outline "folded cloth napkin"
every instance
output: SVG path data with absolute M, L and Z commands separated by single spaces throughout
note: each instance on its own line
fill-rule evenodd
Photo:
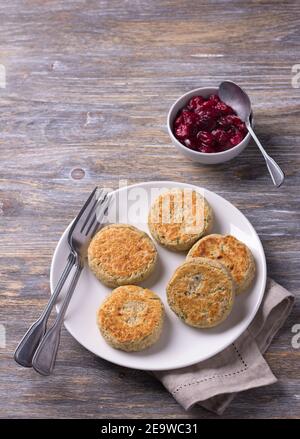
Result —
M 210 359 L 189 367 L 174 370 L 153 372 L 154 374 L 179 403 L 187 410 L 196 404 L 218 414 L 222 414 L 237 392 L 273 383 L 277 380 L 262 355 L 266 350 L 277 332 L 283 324 L 291 310 L 294 300 L 294 296 L 278 284 L 272 280 L 268 279 L 265 293 L 260 307 L 254 319 L 248 329 L 231 345 L 223 351 Z

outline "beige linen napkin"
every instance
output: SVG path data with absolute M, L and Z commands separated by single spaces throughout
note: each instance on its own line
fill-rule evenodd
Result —
M 187 410 L 197 403 L 209 410 L 221 415 L 237 392 L 273 383 L 277 380 L 262 355 L 266 350 L 277 332 L 283 324 L 291 310 L 294 300 L 294 296 L 278 284 L 272 280 L 268 279 L 265 294 L 258 312 L 248 329 L 231 345 L 226 349 L 212 358 L 190 367 L 174 370 L 153 372 L 156 376 L 179 403 Z

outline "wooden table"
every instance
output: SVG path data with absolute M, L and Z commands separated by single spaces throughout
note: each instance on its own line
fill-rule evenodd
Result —
M 95 357 L 79 345 L 64 329 L 55 374 L 46 378 L 14 364 L 12 355 L 18 341 L 32 321 L 39 315 L 49 297 L 49 268 L 56 242 L 95 184 L 116 188 L 120 179 L 127 179 L 129 183 L 156 180 L 184 181 L 205 187 L 223 196 L 241 209 L 257 230 L 265 248 L 269 275 L 296 294 L 299 289 L 300 277 L 299 266 L 300 204 L 299 195 L 300 141 L 299 104 L 300 88 L 292 88 L 293 66 L 299 62 L 300 5 L 298 1 L 209 1 L 169 0 L 154 1 L 88 0 L 9 0 L 0 3 L 1 23 L 0 61 L 6 69 L 6 88 L 0 89 L 1 103 L 0 136 L 1 145 L 0 184 L 1 247 L 0 256 L 0 323 L 6 328 L 6 347 L 1 349 L 0 417 L 140 418 L 145 416 L 163 418 L 214 418 L 200 407 L 186 413 L 154 378 L 143 372 L 122 368 Z M 184 92 L 200 86 L 215 85 L 228 78 L 236 81 L 248 91 L 253 101 L 257 133 L 270 153 L 286 172 L 286 182 L 281 189 L 274 188 L 257 148 L 252 143 L 243 154 L 227 164 L 205 167 L 189 161 L 175 151 L 166 132 L 166 114 L 173 101 Z M 238 396 L 223 416 L 233 418 L 300 417 L 299 350 L 291 348 L 292 326 L 300 321 L 300 306 L 297 302 L 292 313 L 265 356 L 280 382 L 269 387 L 248 391 Z

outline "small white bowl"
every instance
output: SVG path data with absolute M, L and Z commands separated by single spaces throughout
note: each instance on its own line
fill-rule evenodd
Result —
M 242 152 L 248 144 L 251 137 L 249 132 L 239 144 L 225 151 L 214 153 L 205 153 L 192 150 L 183 145 L 182 143 L 177 140 L 173 133 L 173 123 L 180 109 L 184 107 L 193 96 L 201 96 L 207 99 L 212 94 L 218 94 L 218 87 L 205 87 L 192 90 L 183 95 L 173 104 L 168 113 L 167 122 L 168 132 L 174 146 L 184 155 L 190 159 L 205 164 L 216 164 L 225 162 L 232 159 Z

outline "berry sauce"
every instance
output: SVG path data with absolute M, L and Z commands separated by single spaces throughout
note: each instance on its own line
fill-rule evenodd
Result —
M 187 105 L 178 112 L 173 127 L 173 132 L 176 138 L 186 147 L 193 150 L 206 153 L 216 153 L 230 149 L 239 144 L 247 134 L 247 130 L 244 122 L 238 117 L 233 109 L 220 100 L 217 95 L 211 95 L 207 100 L 201 96 L 195 96 L 191 98 Z

